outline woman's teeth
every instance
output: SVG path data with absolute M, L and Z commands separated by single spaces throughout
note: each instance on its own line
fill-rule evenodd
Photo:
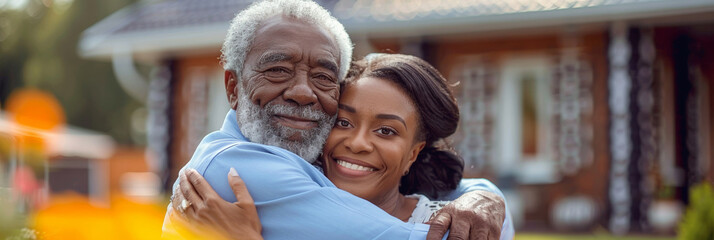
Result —
M 345 161 L 339 160 L 337 160 L 337 164 L 339 164 L 339 165 L 352 170 L 363 171 L 376 171 L 374 170 L 376 169 L 363 166 L 350 163 Z

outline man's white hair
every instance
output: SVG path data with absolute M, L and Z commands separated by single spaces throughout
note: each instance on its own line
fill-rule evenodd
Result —
M 339 71 L 338 76 L 340 81 L 344 80 L 348 70 L 352 56 L 353 45 L 342 24 L 337 21 L 328 11 L 313 1 L 305 0 L 265 0 L 252 4 L 247 8 L 236 15 L 232 21 L 221 51 L 222 52 L 221 61 L 225 70 L 234 70 L 239 77 L 241 75 L 245 61 L 246 56 L 249 51 L 255 37 L 255 33 L 258 26 L 265 20 L 280 14 L 302 20 L 315 25 L 321 27 L 330 33 L 336 42 L 340 50 Z

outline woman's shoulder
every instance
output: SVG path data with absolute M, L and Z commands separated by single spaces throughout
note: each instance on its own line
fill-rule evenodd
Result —
M 419 194 L 413 194 L 405 197 L 414 198 L 419 198 L 418 202 L 408 222 L 411 223 L 424 223 L 430 220 L 433 215 L 451 201 L 433 201 L 423 195 Z

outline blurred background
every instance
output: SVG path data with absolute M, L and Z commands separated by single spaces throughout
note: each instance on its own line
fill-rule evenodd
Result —
M 714 167 L 712 163 L 714 138 L 714 1 L 696 0 L 467 0 L 320 0 L 345 26 L 355 45 L 355 59 L 372 52 L 415 54 L 431 63 L 453 82 L 461 109 L 460 129 L 451 141 L 466 161 L 466 176 L 488 178 L 504 191 L 520 239 L 711 239 L 714 234 Z M 160 230 L 171 184 L 204 135 L 219 128 L 228 108 L 218 56 L 230 19 L 253 1 L 237 0 L 0 0 L 0 205 L 0 238 L 13 239 L 38 238 L 82 238 L 155 239 Z

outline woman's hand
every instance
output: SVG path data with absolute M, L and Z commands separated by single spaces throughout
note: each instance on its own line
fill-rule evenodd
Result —
M 173 210 L 177 211 L 191 223 L 201 225 L 223 234 L 229 239 L 262 239 L 261 233 L 262 229 L 253 200 L 248 191 L 243 181 L 238 175 L 235 169 L 231 168 L 228 177 L 229 183 L 236 197 L 237 202 L 231 203 L 223 200 L 200 174 L 196 171 L 192 169 L 188 169 L 180 174 L 179 191 L 174 191 L 173 201 L 172 202 Z

